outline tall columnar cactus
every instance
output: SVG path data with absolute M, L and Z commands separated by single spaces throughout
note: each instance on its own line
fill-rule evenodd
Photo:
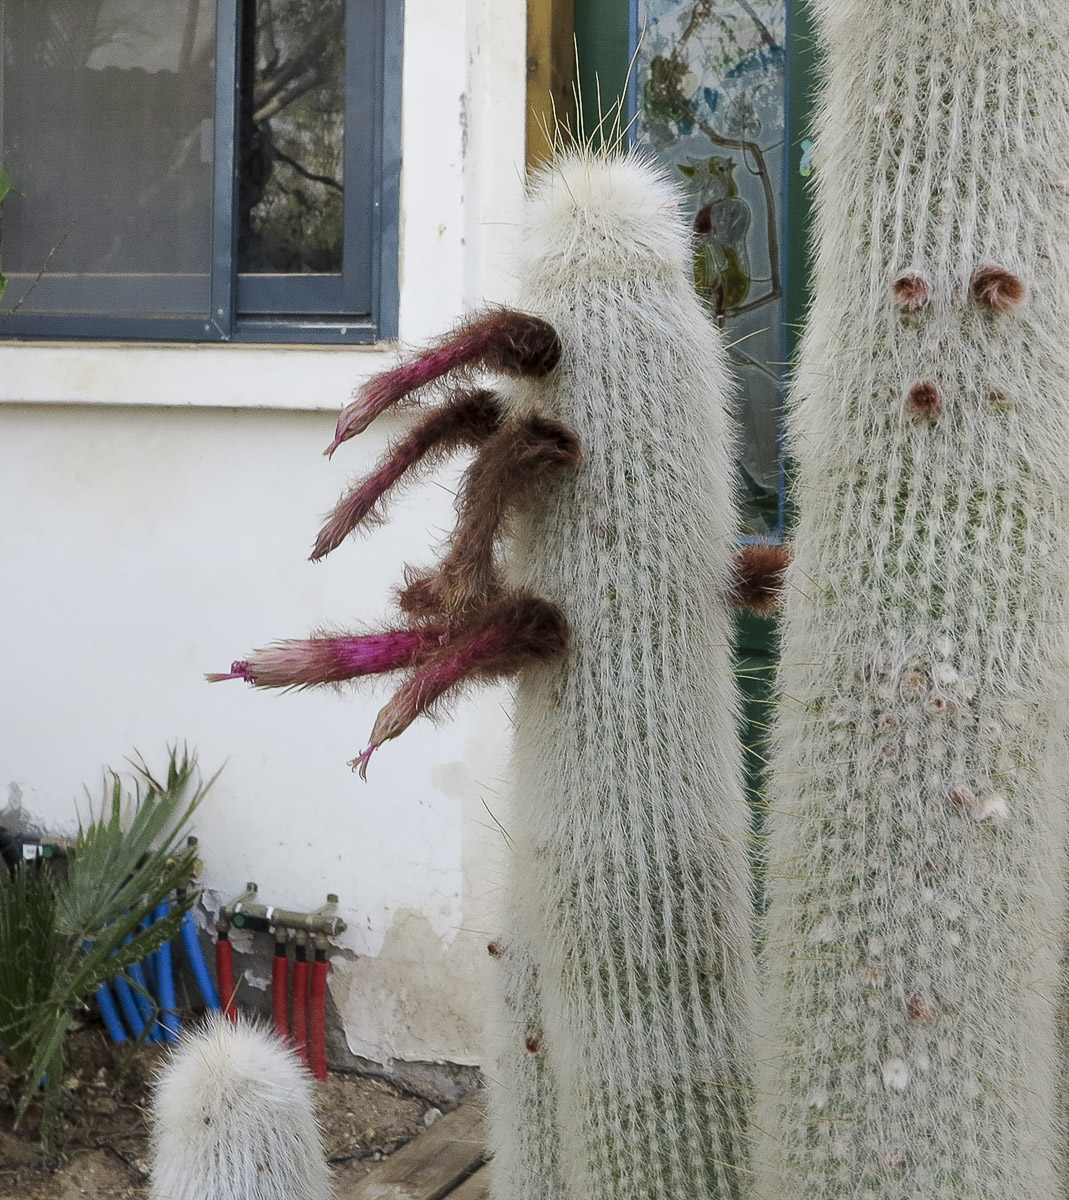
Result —
M 799 518 L 786 606 L 769 871 L 768 977 L 758 1092 L 762 1200 L 1050 1198 L 1062 1194 L 1054 1011 L 1065 913 L 1067 597 L 1069 582 L 1069 5 L 1049 0 L 817 0 L 828 65 L 819 125 L 818 257 L 814 302 L 792 406 Z
M 561 361 L 553 379 L 513 385 L 512 407 L 549 410 L 576 432 L 584 454 L 580 467 L 516 517 L 510 571 L 517 584 L 560 605 L 572 633 L 568 657 L 520 676 L 515 715 L 512 908 L 536 964 L 544 1027 L 541 1046 L 556 1085 L 565 1194 L 577 1200 L 734 1196 L 747 1167 L 743 1130 L 751 979 L 747 832 L 730 655 L 731 617 L 727 601 L 736 521 L 730 496 L 728 378 L 721 338 L 705 317 L 689 282 L 689 248 L 672 191 L 639 162 L 579 158 L 561 164 L 538 182 L 529 201 L 521 276 L 524 305 L 553 324 L 562 341 Z
M 502 388 L 453 391 L 338 505 L 317 541 L 314 558 L 334 550 L 411 467 L 462 445 L 477 449 L 459 496 L 459 522 L 436 573 L 411 577 L 400 596 L 405 625 L 386 634 L 284 642 L 234 664 L 229 674 L 263 686 L 308 686 L 390 669 L 410 672 L 354 763 L 363 773 L 371 752 L 465 680 L 518 673 L 509 931 L 498 948 L 504 989 L 495 1125 L 497 1195 L 503 1200 L 655 1200 L 736 1196 L 746 1169 L 747 1037 L 751 1007 L 748 848 L 730 647 L 733 604 L 767 605 L 783 561 L 775 550 L 758 548 L 732 564 L 736 518 L 730 495 L 728 380 L 723 343 L 691 289 L 688 239 L 672 189 L 641 159 L 577 153 L 559 160 L 533 187 L 522 236 L 521 297 L 526 312 L 494 310 L 469 322 L 426 354 L 369 383 L 341 416 L 332 452 L 390 404 L 480 366 L 508 377 Z

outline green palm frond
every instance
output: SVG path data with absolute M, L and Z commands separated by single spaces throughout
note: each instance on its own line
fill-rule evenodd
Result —
M 17 1072 L 25 1071 L 33 1059 L 32 1014 L 51 994 L 58 949 L 56 930 L 56 890 L 51 876 L 36 863 L 23 862 L 6 880 L 0 878 L 0 1056 Z

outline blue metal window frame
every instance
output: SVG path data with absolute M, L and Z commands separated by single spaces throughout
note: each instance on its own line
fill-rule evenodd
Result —
M 344 268 L 342 276 L 239 276 L 236 271 L 237 157 L 241 0 L 216 0 L 216 56 L 214 154 L 209 308 L 206 313 L 190 315 L 145 315 L 0 313 L 0 339 L 49 339 L 324 344 L 364 344 L 397 338 L 401 83 L 403 0 L 346 0 L 345 178 L 346 182 Z

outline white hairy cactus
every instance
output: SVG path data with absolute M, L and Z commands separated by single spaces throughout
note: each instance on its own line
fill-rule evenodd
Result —
M 578 435 L 583 461 L 514 516 L 507 568 L 509 582 L 559 606 L 571 630 L 570 651 L 561 660 L 524 669 L 519 678 L 515 725 L 511 908 L 540 991 L 541 1029 L 516 1031 L 534 1055 L 543 1055 L 556 1092 L 561 1186 L 548 1179 L 539 1193 L 523 1189 L 510 1169 L 497 1180 L 498 1197 L 566 1195 L 574 1200 L 736 1196 L 746 1169 L 745 1122 L 752 975 L 748 838 L 731 655 L 731 562 L 737 522 L 731 495 L 729 382 L 723 339 L 701 309 L 690 282 L 690 247 L 675 193 L 655 168 L 636 157 L 579 153 L 563 156 L 534 182 L 523 229 L 520 304 L 552 325 L 561 340 L 560 364 L 550 377 L 512 382 L 504 396 L 512 413 L 536 412 L 560 420 Z M 510 1104 L 495 1133 L 499 1145 L 517 1136 Z
M 772 797 L 766 990 L 757 1095 L 761 1200 L 986 1200 L 1061 1196 L 1064 1171 L 1057 1100 L 1059 1063 L 1055 1016 L 1065 912 L 1069 401 L 1069 7 L 1062 0 L 818 0 L 828 70 L 818 131 L 818 246 L 815 297 L 793 400 L 792 436 L 799 517 L 782 644 L 781 701 Z
M 331 1188 L 314 1109 L 312 1080 L 291 1049 L 265 1028 L 218 1017 L 205 1028 L 183 1039 L 160 1073 L 154 1097 L 151 1200 L 329 1200 Z

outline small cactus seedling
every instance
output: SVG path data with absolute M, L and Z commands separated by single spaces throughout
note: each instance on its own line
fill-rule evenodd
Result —
M 153 1132 L 150 1200 L 330 1200 L 330 1179 L 315 1115 L 312 1078 L 300 1063 L 294 1051 L 266 1029 L 217 1017 L 204 1029 L 186 1036 L 161 1069 L 152 1104 Z
M 746 1167 L 745 1112 L 752 977 L 746 810 L 730 649 L 733 605 L 770 606 L 784 567 L 783 551 L 761 546 L 733 555 L 737 519 L 730 495 L 728 379 L 723 341 L 692 291 L 690 245 L 675 193 L 650 165 L 631 155 L 565 154 L 535 182 L 528 201 L 519 270 L 524 311 L 496 310 L 474 319 L 422 355 L 368 384 L 341 416 L 331 452 L 388 406 L 437 386 L 446 397 L 340 502 L 318 538 L 314 558 L 334 550 L 359 523 L 376 518 L 381 501 L 406 471 L 464 445 L 476 449 L 458 498 L 459 520 L 436 572 L 410 577 L 399 599 L 406 623 L 384 635 L 289 641 L 248 656 L 226 674 L 263 686 L 306 686 L 390 669 L 409 672 L 354 765 L 365 770 L 369 753 L 466 681 L 518 673 L 508 936 L 494 947 L 504 976 L 494 1123 L 500 1200 L 653 1200 L 737 1196 Z M 496 390 L 456 382 L 479 367 L 507 377 Z
M 1066 1182 L 1055 1015 L 1065 916 L 1066 595 L 1069 590 L 1069 201 L 1069 5 L 1036 0 L 817 0 L 828 64 L 819 128 L 818 255 L 814 302 L 793 400 L 792 436 L 799 514 L 782 641 L 781 703 L 773 774 L 765 1016 L 757 1107 L 760 1200 L 987 1200 L 1060 1196 Z

